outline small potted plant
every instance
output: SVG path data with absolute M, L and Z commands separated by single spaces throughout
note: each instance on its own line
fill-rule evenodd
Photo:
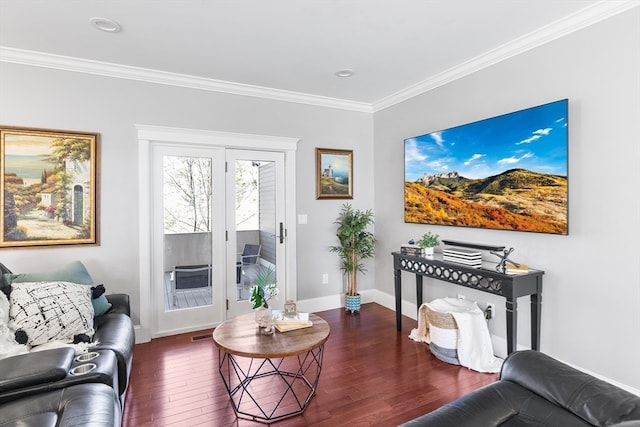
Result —
M 275 282 L 275 269 L 272 265 L 267 268 L 260 268 L 257 274 L 255 285 L 252 287 L 250 301 L 253 305 L 255 312 L 255 320 L 262 329 L 262 333 L 271 333 L 273 324 L 271 308 L 269 308 L 268 301 L 279 294 L 279 290 Z
M 434 247 L 440 244 L 439 235 L 429 231 L 426 233 L 416 242 L 418 246 L 424 249 L 425 256 L 432 257 L 434 253 Z

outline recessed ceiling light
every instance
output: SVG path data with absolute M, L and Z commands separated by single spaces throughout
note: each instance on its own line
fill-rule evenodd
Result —
M 335 75 L 339 77 L 350 77 L 354 75 L 355 74 L 353 70 L 351 69 L 343 69 L 335 72 Z
M 92 26 L 102 31 L 113 33 L 117 33 L 121 31 L 121 27 L 120 24 L 113 20 L 106 18 L 98 17 L 94 17 L 89 20 Z

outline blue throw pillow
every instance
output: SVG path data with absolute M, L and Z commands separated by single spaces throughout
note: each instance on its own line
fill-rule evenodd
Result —
M 94 308 L 94 312 L 95 316 L 99 316 L 104 314 L 108 312 L 112 307 L 112 305 L 103 294 L 97 298 L 91 300 Z
M 86 285 L 93 286 L 93 281 L 85 267 L 80 261 L 74 261 L 57 270 L 48 272 L 15 274 L 13 273 L 5 274 L 4 277 L 7 284 L 15 283 L 32 282 L 64 281 Z M 112 306 L 103 294 L 97 298 L 92 300 L 95 316 L 100 316 L 110 310 Z

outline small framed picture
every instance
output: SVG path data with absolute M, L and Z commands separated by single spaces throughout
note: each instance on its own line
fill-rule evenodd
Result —
M 85 132 L 22 128 L 0 127 L 0 230 L 0 247 L 31 247 L 88 244 L 97 244 L 97 175 L 97 152 L 98 134 Z
M 353 199 L 353 150 L 347 150 L 316 148 L 316 199 Z

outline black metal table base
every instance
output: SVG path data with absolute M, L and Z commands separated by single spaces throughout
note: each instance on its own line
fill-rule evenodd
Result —
M 237 417 L 265 423 L 270 423 L 303 413 L 315 393 L 321 371 L 324 344 L 305 353 L 293 356 L 281 358 L 254 358 L 237 356 L 225 352 L 219 349 L 219 371 Z

